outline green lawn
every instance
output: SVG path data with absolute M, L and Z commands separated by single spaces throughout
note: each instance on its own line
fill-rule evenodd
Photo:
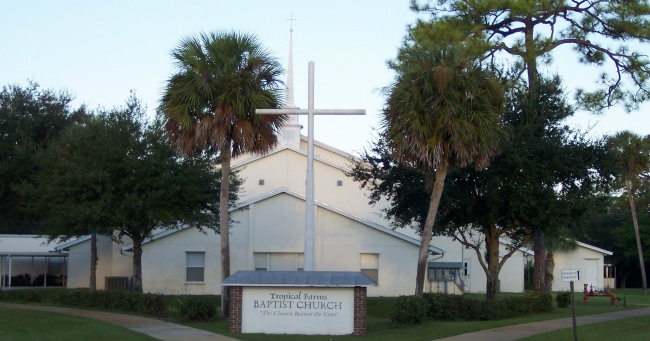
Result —
M 650 340 L 650 316 L 633 318 L 596 324 L 578 327 L 577 330 L 577 336 L 578 340 L 614 340 L 637 341 L 643 341 Z M 531 337 L 521 340 L 532 341 L 563 340 L 573 340 L 573 329 L 569 328 L 553 332 L 541 334 Z
M 62 340 L 71 341 L 85 341 L 89 340 L 98 341 L 113 341 L 117 340 L 134 341 L 156 340 L 151 337 L 97 320 L 45 312 L 15 309 L 0 308 L 0 340 L 5 341 L 58 341 Z

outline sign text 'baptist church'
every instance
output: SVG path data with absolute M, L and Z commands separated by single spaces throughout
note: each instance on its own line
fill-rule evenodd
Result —
M 309 334 L 337 334 L 342 335 L 351 334 L 353 329 L 354 305 L 354 293 L 352 288 L 264 288 L 246 287 L 242 293 L 242 332 L 287 333 L 289 328 L 290 333 Z

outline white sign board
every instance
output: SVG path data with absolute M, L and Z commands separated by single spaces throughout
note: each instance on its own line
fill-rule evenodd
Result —
M 568 282 L 579 281 L 580 279 L 580 271 L 576 269 L 562 269 L 561 272 L 561 278 L 562 282 Z
M 244 287 L 242 294 L 242 333 L 293 334 L 320 335 L 348 335 L 354 332 L 354 288 L 294 288 L 272 287 Z

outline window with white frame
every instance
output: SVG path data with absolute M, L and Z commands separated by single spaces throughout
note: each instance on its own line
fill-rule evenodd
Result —
M 205 257 L 205 252 L 186 252 L 186 282 L 204 282 Z
M 360 271 L 373 280 L 377 283 L 379 283 L 378 279 L 379 263 L 379 254 L 375 253 L 360 253 Z
M 304 271 L 304 255 L 301 253 L 283 253 L 261 252 L 256 252 L 254 255 L 254 266 L 256 271 Z

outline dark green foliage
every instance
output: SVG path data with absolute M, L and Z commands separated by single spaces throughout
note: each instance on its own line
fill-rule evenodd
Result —
M 67 306 L 85 308 L 99 308 L 109 310 L 115 310 L 138 313 L 155 316 L 163 316 L 167 314 L 167 308 L 164 296 L 157 294 L 144 294 L 133 292 L 92 291 L 61 291 L 57 297 L 58 303 Z
M 521 296 L 506 297 L 500 300 L 480 300 L 454 295 L 425 293 L 423 299 L 419 299 L 415 296 L 400 296 L 395 305 L 392 320 L 399 323 L 420 323 L 423 319 L 446 320 L 480 321 L 505 319 L 527 314 L 549 312 L 552 308 L 552 298 L 550 294 L 528 294 Z
M 427 306 L 426 302 L 423 298 L 416 296 L 399 296 L 395 302 L 394 308 L 391 318 L 392 321 L 400 324 L 409 324 L 420 323 L 425 318 Z
M 185 296 L 178 299 L 179 318 L 184 321 L 202 322 L 211 320 L 216 316 L 217 310 L 217 303 L 218 301 L 211 297 L 193 296 Z
M 557 294 L 556 298 L 557 304 L 559 308 L 565 308 L 569 306 L 571 302 L 571 293 L 569 292 L 561 292 Z
M 14 290 L 10 291 L 0 291 L 0 301 L 14 302 L 19 303 L 31 303 L 40 302 L 54 304 L 60 304 L 64 306 L 83 308 L 97 308 L 109 310 L 114 310 L 138 313 L 154 316 L 165 316 L 167 313 L 167 304 L 163 295 L 146 293 L 144 294 L 133 292 L 93 291 L 79 290 L 59 290 L 55 291 L 43 290 Z
M 412 224 L 423 227 L 433 184 L 433 175 L 428 176 L 423 172 L 410 165 L 398 162 L 391 154 L 386 138 L 380 137 L 375 139 L 370 147 L 361 154 L 360 162 L 354 163 L 352 169 L 348 174 L 363 188 L 370 189 L 369 204 L 374 205 L 384 198 L 388 198 L 392 204 L 383 210 L 385 214 L 389 218 L 394 228 L 407 228 Z
M 456 320 L 460 319 L 459 306 L 460 308 L 460 301 L 463 300 L 463 296 L 441 294 L 425 294 L 424 298 L 427 304 L 427 316 L 435 320 Z
M 133 288 L 137 291 L 142 291 L 141 264 L 142 243 L 158 228 L 173 229 L 188 226 L 203 228 L 218 229 L 219 195 L 220 177 L 214 166 L 215 159 L 202 155 L 186 159 L 177 154 L 159 122 L 146 120 L 145 110 L 133 94 L 124 107 L 102 112 L 65 129 L 57 140 L 39 155 L 40 170 L 35 181 L 23 184 L 21 193 L 34 199 L 23 204 L 26 211 L 38 216 L 44 233 L 52 237 L 72 237 L 96 232 L 102 234 L 116 234 L 118 238 L 129 237 L 133 244 Z M 232 174 L 230 202 L 235 201 L 240 181 Z
M 32 200 L 17 190 L 16 185 L 22 182 L 33 180 L 38 169 L 36 155 L 50 144 L 65 128 L 85 115 L 84 108 L 74 109 L 70 107 L 72 96 L 64 91 L 57 92 L 41 88 L 37 83 L 29 82 L 27 86 L 23 87 L 16 85 L 3 86 L 0 92 L 0 233 L 37 233 L 35 216 L 21 210 L 18 202 Z
M 32 303 L 43 302 L 44 298 L 42 294 L 37 291 L 29 290 L 13 290 L 11 291 L 0 291 L 0 300 L 9 302 L 26 303 Z

